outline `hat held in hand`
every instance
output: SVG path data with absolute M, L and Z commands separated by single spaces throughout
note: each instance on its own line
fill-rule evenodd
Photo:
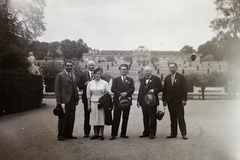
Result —
M 156 98 L 154 94 L 152 93 L 147 93 L 145 97 L 145 102 L 148 106 L 152 106 L 156 105 Z
M 61 105 L 62 104 L 58 104 L 54 110 L 53 109 L 53 113 L 55 116 L 59 116 L 63 115 L 63 109 Z
M 131 101 L 127 98 L 121 98 L 119 101 L 119 108 L 123 110 L 126 109 L 128 109 L 131 105 Z

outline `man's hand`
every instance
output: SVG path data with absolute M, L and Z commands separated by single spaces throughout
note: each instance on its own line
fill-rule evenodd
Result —
M 137 107 L 140 108 L 141 107 L 139 102 L 137 102 Z
M 182 106 L 185 106 L 186 105 L 186 101 L 183 100 L 182 102 Z
M 148 93 L 154 93 L 154 89 L 152 89 L 148 91 L 150 92 Z
M 88 109 L 88 111 L 91 112 L 91 106 L 89 104 Z
M 85 86 L 87 86 L 90 81 L 86 81 Z
M 122 92 L 121 95 L 121 97 L 126 97 L 127 96 L 127 92 Z
M 163 101 L 163 106 L 167 106 L 167 102 L 165 101 Z

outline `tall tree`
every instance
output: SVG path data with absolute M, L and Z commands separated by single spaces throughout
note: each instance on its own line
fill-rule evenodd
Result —
M 224 52 L 221 54 L 225 54 L 229 61 L 234 63 L 229 63 L 232 64 L 238 64 L 239 59 L 240 39 L 240 0 L 215 0 L 214 2 L 216 6 L 216 9 L 218 13 L 218 16 L 211 22 L 210 26 L 213 30 L 217 32 L 217 36 L 216 37 L 218 44 L 219 51 Z
M 194 50 L 192 46 L 186 45 L 180 50 L 180 51 L 184 53 L 191 54 L 197 51 L 195 49 Z
M 25 39 L 31 42 L 31 41 L 36 40 L 36 38 L 42 35 L 46 29 L 45 27 L 45 23 L 43 22 L 44 14 L 44 8 L 46 5 L 45 0 L 28 0 L 14 1 L 10 0 L 8 4 L 8 6 L 9 12 L 14 16 L 12 17 L 17 19 L 17 20 L 15 24 L 17 28 L 19 28 L 18 32 L 15 33 L 16 35 Z
M 23 72 L 27 72 L 28 64 L 26 59 L 27 53 L 27 47 L 31 41 L 35 39 L 36 37 L 41 35 L 45 29 L 43 21 L 42 22 L 43 16 L 43 8 L 45 5 L 45 0 L 24 0 L 20 1 L 6 0 L 0 0 L 0 25 L 1 23 L 0 32 L 0 70 L 11 70 L 11 71 L 15 70 Z
M 217 18 L 212 21 L 210 27 L 214 29 L 213 30 L 218 32 L 218 36 L 222 37 L 225 36 L 229 36 L 233 38 L 239 38 L 240 30 L 240 0 L 215 0 L 214 2 L 216 6 L 216 11 L 217 9 L 218 14 Z
M 222 60 L 223 56 L 222 52 L 220 52 L 216 43 L 216 38 L 214 38 L 210 41 L 207 41 L 207 42 L 203 44 L 198 47 L 198 53 L 202 54 L 202 58 L 203 58 L 208 55 L 213 55 L 215 60 Z

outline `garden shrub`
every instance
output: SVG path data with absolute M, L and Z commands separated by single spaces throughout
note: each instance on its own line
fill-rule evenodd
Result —
M 43 93 L 43 81 L 42 76 L 38 75 L 34 75 L 22 73 L 6 72 L 0 72 L 0 95 L 1 99 L 0 106 L 0 115 L 2 115 L 21 112 L 24 111 L 40 107 L 41 101 L 42 103 Z

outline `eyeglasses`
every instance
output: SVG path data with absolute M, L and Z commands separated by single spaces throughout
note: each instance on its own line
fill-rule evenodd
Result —
M 73 65 L 66 65 L 66 67 L 73 67 Z

